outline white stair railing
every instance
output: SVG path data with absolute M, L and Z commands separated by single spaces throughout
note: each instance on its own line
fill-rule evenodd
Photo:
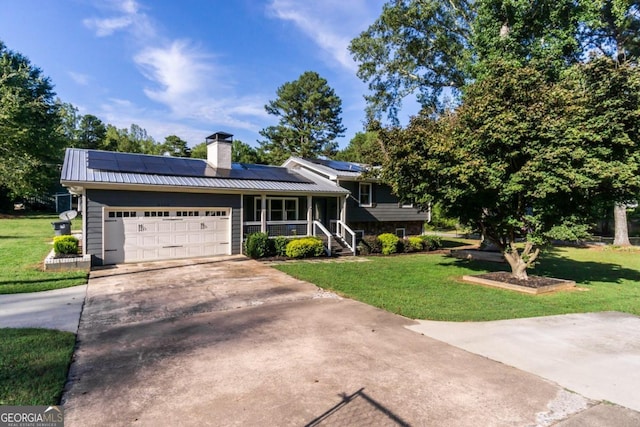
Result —
M 338 220 L 336 223 L 337 227 L 337 232 L 338 236 L 340 236 L 347 246 L 352 252 L 355 257 L 357 251 L 356 246 L 356 237 L 355 232 L 342 221 Z
M 327 256 L 331 256 L 331 250 L 332 234 L 325 228 L 323 224 L 318 221 L 313 221 L 313 236 L 318 236 L 317 232 L 318 230 L 327 237 L 327 245 L 326 250 Z

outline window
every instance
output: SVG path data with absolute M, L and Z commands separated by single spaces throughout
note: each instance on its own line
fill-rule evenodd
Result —
M 169 216 L 169 212 L 167 211 L 145 211 L 144 214 L 145 217 L 167 217 Z
M 359 202 L 360 206 L 368 207 L 372 206 L 372 187 L 371 183 L 359 183 Z
M 107 214 L 109 218 L 136 217 L 137 213 L 138 212 L 132 211 L 120 211 L 116 212 L 112 211 Z
M 396 228 L 395 235 L 396 233 L 396 236 L 402 239 L 406 238 L 405 237 L 405 228 Z
M 298 220 L 298 198 L 267 198 L 267 221 L 291 221 Z M 255 197 L 255 221 L 260 221 L 261 217 L 261 197 Z

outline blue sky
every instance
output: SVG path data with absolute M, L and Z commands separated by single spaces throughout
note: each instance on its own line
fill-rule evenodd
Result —
M 265 114 L 264 105 L 276 97 L 276 89 L 286 82 L 295 80 L 305 71 L 312 70 L 324 77 L 343 101 L 343 123 L 348 129 L 339 142 L 342 148 L 363 126 L 366 85 L 355 76 L 357 68 L 347 49 L 350 40 L 368 27 L 380 14 L 384 0 L 185 0 L 178 1 L 140 0 L 2 0 L 0 7 L 0 38 L 10 49 L 24 54 L 52 80 L 59 98 L 78 107 L 82 114 L 94 114 L 104 121 L 121 128 L 135 123 L 146 129 L 156 140 L 163 141 L 165 136 L 176 134 L 194 146 L 216 130 L 233 133 L 235 137 L 256 147 L 260 129 L 277 123 L 277 117 Z

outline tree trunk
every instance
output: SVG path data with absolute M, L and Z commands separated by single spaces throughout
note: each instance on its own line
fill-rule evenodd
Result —
M 626 205 L 616 203 L 614 206 L 614 214 L 615 232 L 613 245 L 618 246 L 631 246 L 629 239 L 627 222 Z
M 504 256 L 511 268 L 513 277 L 520 280 L 528 280 L 527 269 L 528 265 L 521 257 L 517 250 L 516 251 L 506 252 L 503 253 Z

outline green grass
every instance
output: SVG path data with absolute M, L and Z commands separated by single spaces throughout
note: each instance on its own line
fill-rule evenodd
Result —
M 432 254 L 421 254 L 386 257 L 371 257 L 368 263 L 287 263 L 274 268 L 345 296 L 410 318 L 455 321 L 481 321 L 586 312 L 617 311 L 640 315 L 640 252 L 569 248 L 556 248 L 542 255 L 541 262 L 530 274 L 575 280 L 580 290 L 539 295 L 527 295 L 512 291 L 489 288 L 462 282 L 460 276 L 508 269 L 507 265 L 455 259 L 447 256 Z
M 0 405 L 55 405 L 59 403 L 60 398 L 66 378 L 75 343 L 75 335 L 69 332 L 41 329 L 0 329 Z
M 86 283 L 88 273 L 80 271 L 60 272 L 43 272 L 43 261 L 52 248 L 51 243 L 54 233 L 51 222 L 59 219 L 55 215 L 30 215 L 0 219 L 0 294 L 40 291 L 69 287 Z

